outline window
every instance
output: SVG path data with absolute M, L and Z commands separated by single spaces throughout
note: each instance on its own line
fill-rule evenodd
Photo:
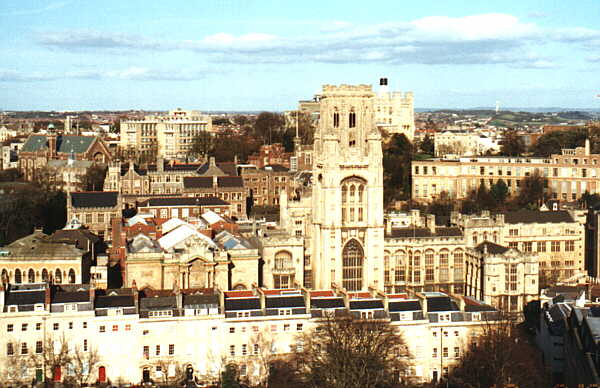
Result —
M 338 128 L 339 126 L 339 111 L 338 113 L 337 108 L 334 108 L 333 119 L 333 126 L 334 128 Z
M 448 356 L 448 348 L 446 347 L 444 347 L 442 353 L 442 357 L 447 358 Z
M 544 241 L 538 241 L 537 244 L 537 252 L 546 252 L 546 242 Z
M 230 355 L 231 357 L 235 357 L 235 345 L 230 345 Z
M 59 323 L 54 323 L 53 326 L 53 330 L 59 330 Z
M 113 325 L 112 327 L 112 331 L 114 332 L 118 331 L 118 325 Z
M 43 351 L 43 342 L 41 341 L 36 341 L 36 346 L 35 350 L 36 354 L 41 354 Z
M 432 353 L 432 358 L 437 358 L 438 356 L 437 352 L 437 348 L 433 348 Z
M 254 344 L 253 347 L 253 355 L 258 355 L 259 353 L 259 346 L 258 344 Z
M 7 355 L 10 356 L 14 355 L 14 347 L 13 343 L 7 343 Z
M 560 241 L 552 241 L 551 244 L 551 252 L 560 252 Z
M 509 242 L 509 248 L 514 249 L 518 249 L 518 242 Z
M 303 329 L 303 325 L 302 323 L 298 323 L 296 327 L 297 332 L 298 331 L 302 331 Z
M 245 356 L 247 355 L 247 346 L 246 344 L 242 344 L 242 355 Z
M 175 351 L 175 345 L 173 344 L 169 344 L 169 355 L 174 355 Z
M 284 332 L 289 331 L 290 331 L 290 324 L 284 324 L 284 328 L 283 330 Z
M 509 236 L 518 236 L 518 229 L 510 229 L 509 232 Z
M 523 242 L 523 251 L 529 253 L 533 252 L 532 251 L 532 242 Z
M 36 323 L 36 329 L 37 331 L 41 330 L 42 325 L 40 324 L 42 323 Z
M 23 323 L 22 326 L 22 331 L 27 331 L 28 324 L 27 323 Z
M 84 339 L 83 346 L 83 351 L 86 352 L 88 351 L 88 340 L 86 339 Z
M 353 109 L 349 114 L 349 128 L 353 128 L 356 127 L 356 114 Z
M 575 250 L 575 241 L 565 241 L 565 251 L 570 252 L 576 251 Z
M 258 333 L 259 329 L 259 327 L 257 326 L 252 326 L 252 330 L 254 333 Z
M 28 354 L 28 350 L 27 343 L 23 342 L 22 344 L 21 342 L 21 355 L 26 355 Z
M 458 347 L 454 347 L 454 358 L 459 358 L 460 356 L 460 348 Z
M 99 326 L 99 331 L 100 333 L 104 333 L 106 331 L 106 327 L 104 325 L 100 325 L 102 326 Z
M 290 309 L 279 309 L 278 311 L 278 315 L 292 315 L 292 310 Z
M 150 358 L 149 357 L 149 346 L 143 346 L 143 357 L 146 359 Z
M 13 330 L 13 324 L 8 324 L 7 327 L 7 332 L 12 332 Z
M 229 333 L 235 333 L 235 327 L 230 327 L 229 329 Z
M 160 345 L 156 345 L 155 350 L 155 352 L 156 356 L 160 356 L 161 350 L 161 349 Z
M 277 325 L 271 325 L 271 332 L 277 332 Z
M 73 322 L 69 322 L 68 324 L 68 328 L 71 329 L 73 329 Z
M 360 290 L 362 286 L 363 259 L 364 255 L 361 245 L 355 239 L 351 239 L 346 245 L 343 250 L 343 266 L 342 270 L 343 278 L 343 287 L 350 291 Z

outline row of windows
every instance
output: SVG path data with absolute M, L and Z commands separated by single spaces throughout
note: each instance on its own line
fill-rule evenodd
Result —
M 564 252 L 575 252 L 575 240 L 565 240 L 564 243 Z M 556 253 L 562 251 L 561 249 L 562 241 L 550 241 L 550 252 Z M 536 244 L 536 252 L 547 252 L 548 241 L 537 241 Z M 533 242 L 521 242 L 520 244 L 522 252 L 533 252 Z M 519 249 L 519 242 L 513 241 L 508 243 L 509 248 L 515 249 Z
M 9 332 L 13 332 L 14 330 L 14 324 L 7 324 L 6 331 Z M 22 323 L 21 326 L 21 331 L 27 331 L 29 326 L 29 323 Z M 39 322 L 35 324 L 35 330 L 37 331 L 41 330 L 42 326 L 43 325 Z M 53 323 L 53 330 L 59 330 L 61 324 L 57 323 Z M 74 327 L 74 323 L 69 321 L 68 325 L 68 329 L 73 329 Z M 82 326 L 85 330 L 88 326 L 88 322 L 82 322 Z
M 31 268 L 27 271 L 18 269 L 14 270 L 14 279 L 12 271 L 10 272 L 6 269 L 2 269 L 1 274 L 3 282 L 13 282 L 17 284 L 26 283 L 48 282 L 51 281 L 54 283 L 63 283 L 63 277 L 66 277 L 68 283 L 74 284 L 76 281 L 76 273 L 74 269 L 69 269 L 68 273 L 58 268 L 53 272 L 53 279 L 50 279 L 51 274 L 46 268 L 42 269 L 41 273 Z
M 99 332 L 101 333 L 105 333 L 107 329 L 106 325 L 100 325 L 99 328 Z M 118 332 L 119 330 L 119 325 L 114 324 L 113 326 L 112 324 L 112 332 Z M 125 324 L 123 329 L 125 330 L 123 331 L 130 331 L 131 329 L 131 324 Z
M 283 332 L 288 332 L 292 330 L 293 324 L 283 324 Z M 273 324 L 269 326 L 271 332 L 278 332 L 278 325 Z M 295 327 L 298 332 L 303 331 L 303 323 L 297 323 Z M 238 330 L 242 333 L 245 333 L 251 329 L 244 326 L 243 326 Z M 260 329 L 259 330 L 259 326 L 251 326 L 252 333 L 258 333 Z M 229 327 L 229 333 L 232 334 L 236 333 L 237 328 L 234 326 Z
M 150 357 L 150 346 L 143 346 L 143 355 L 146 360 Z M 168 347 L 168 355 L 174 355 L 175 353 L 175 345 L 173 344 L 169 344 Z M 155 350 L 154 354 L 157 356 L 161 356 L 161 345 L 155 345 Z
M 6 346 L 6 356 L 12 356 L 16 355 L 17 347 L 20 355 L 28 355 L 30 352 L 30 350 L 27 342 L 21 342 L 20 345 L 10 342 L 8 342 Z M 42 341 L 36 341 L 34 350 L 35 354 L 40 354 L 44 352 L 44 347 Z M 87 352 L 89 348 L 89 344 L 87 339 L 84 338 L 82 348 L 84 352 Z M 54 345 L 55 350 L 57 346 L 60 346 L 60 344 L 55 342 Z
M 443 347 L 442 350 L 442 357 L 444 358 L 448 358 L 449 356 L 449 348 L 447 347 Z M 459 358 L 460 356 L 460 348 L 458 347 L 454 347 L 453 359 L 454 358 Z M 432 358 L 437 358 L 438 356 L 438 348 L 433 348 L 432 351 Z

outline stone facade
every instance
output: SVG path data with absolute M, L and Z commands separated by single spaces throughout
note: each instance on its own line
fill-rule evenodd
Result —
M 95 234 L 106 241 L 110 241 L 112 227 L 111 220 L 114 218 L 120 218 L 123 208 L 120 196 L 118 192 L 97 191 L 93 192 L 74 192 L 68 193 L 67 200 L 67 220 L 75 220 Z
M 284 191 L 290 196 L 292 192 L 294 173 L 290 172 L 289 169 L 279 165 L 270 165 L 263 168 L 257 168 L 253 165 L 240 165 L 240 174 L 244 182 L 244 186 L 248 191 L 249 198 L 251 198 L 254 205 L 269 206 L 276 206 L 280 204 L 280 194 Z

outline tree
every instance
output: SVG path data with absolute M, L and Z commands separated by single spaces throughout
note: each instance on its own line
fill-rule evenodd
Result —
M 282 115 L 274 112 L 261 112 L 256 119 L 253 129 L 255 136 L 264 144 L 282 143 L 282 137 L 285 121 Z
M 434 142 L 429 135 L 426 135 L 419 147 L 421 151 L 425 154 L 432 155 L 434 155 Z
M 476 192 L 476 197 L 475 197 L 480 209 L 484 209 L 489 210 L 493 209 L 495 204 L 492 196 L 486 185 L 483 183 L 481 183 Z
M 205 158 L 214 151 L 215 145 L 215 135 L 207 131 L 201 131 L 193 140 L 189 155 L 196 158 Z
M 13 355 L 7 356 L 4 359 L 4 364 L 0 369 L 0 386 L 5 387 L 21 387 L 27 385 L 31 382 L 31 377 L 28 366 L 28 356 L 19 354 L 21 347 L 21 343 L 17 342 L 14 342 L 6 346 L 12 346 L 13 351 Z
M 69 366 L 71 365 L 73 356 L 69 350 L 68 342 L 64 336 L 60 340 L 49 336 L 42 345 L 42 349 L 41 353 L 35 353 L 31 355 L 30 362 L 36 369 L 41 369 L 45 380 L 46 381 L 54 382 L 55 378 L 65 373 Z
M 476 342 L 472 343 L 462 355 L 449 377 L 448 385 L 454 387 L 478 388 L 503 387 L 513 384 L 521 388 L 533 388 L 550 386 L 547 374 L 543 366 L 539 353 L 532 344 L 522 328 L 516 325 L 514 319 L 507 315 L 502 315 L 491 321 L 487 321 L 482 325 L 481 332 Z
M 520 207 L 533 207 L 538 208 L 544 199 L 544 190 L 547 185 L 547 179 L 540 175 L 539 171 L 535 169 L 534 173 L 521 180 L 519 193 L 516 199 L 516 204 Z
M 538 138 L 534 145 L 531 147 L 531 151 L 537 156 L 542 156 L 546 157 L 555 154 L 560 154 L 562 149 L 566 149 L 575 148 L 579 146 L 583 146 L 588 135 L 587 129 L 583 128 L 576 128 L 578 129 L 573 129 L 561 131 L 553 131 L 545 134 Z
M 103 165 L 94 164 L 88 168 L 85 174 L 80 176 L 80 181 L 81 189 L 85 191 L 102 191 L 107 170 L 107 166 Z
M 302 345 L 295 355 L 295 362 L 308 387 L 331 388 L 376 387 L 398 387 L 399 375 L 405 370 L 408 357 L 408 353 L 401 335 L 388 321 L 375 319 L 361 320 L 348 315 L 343 317 L 325 318 L 314 330 L 302 336 Z
M 237 365 L 233 363 L 228 363 L 225 367 L 221 374 L 221 388 L 240 388 L 239 378 L 239 374 Z
M 383 146 L 384 190 L 384 203 L 387 205 L 398 199 L 405 199 L 410 198 L 411 192 L 411 162 L 413 157 L 414 149 L 412 144 L 404 134 L 394 134 L 387 143 Z
M 525 144 L 521 138 L 516 132 L 507 130 L 503 133 L 504 138 L 501 142 L 500 154 L 506 156 L 521 156 L 526 150 Z
M 92 376 L 92 372 L 97 364 L 99 363 L 100 359 L 97 349 L 92 347 L 85 351 L 84 349 L 77 347 L 73 353 L 69 363 L 69 369 L 73 372 L 73 377 L 79 387 L 83 387 L 89 383 Z
M 508 187 L 505 182 L 501 178 L 491 186 L 490 190 L 490 194 L 497 206 L 504 205 L 508 196 L 509 192 Z
M 283 359 L 279 359 L 271 362 L 269 366 L 269 371 L 267 385 L 270 388 L 302 388 L 305 386 L 301 376 L 300 376 L 296 367 L 292 362 Z
M 185 380 L 185 370 L 184 366 L 180 363 L 173 359 L 166 358 L 162 358 L 157 361 L 155 365 L 155 369 L 160 371 L 159 375 L 161 380 L 162 385 L 167 386 L 177 386 Z
M 582 195 L 580 199 L 579 200 L 580 204 L 584 205 L 587 208 L 596 208 L 600 203 L 600 195 L 596 193 L 592 194 L 591 194 L 586 190 Z

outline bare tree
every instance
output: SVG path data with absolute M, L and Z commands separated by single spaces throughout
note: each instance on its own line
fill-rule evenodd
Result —
M 323 388 L 383 387 L 394 387 L 399 385 L 399 377 L 406 369 L 406 361 L 409 357 L 401 333 L 385 319 L 358 319 L 349 315 L 335 318 L 326 318 L 312 331 L 303 336 L 302 347 L 296 353 L 295 361 L 300 373 L 305 377 L 307 386 Z
M 100 359 L 99 354 L 96 348 L 92 347 L 87 350 L 77 347 L 73 353 L 69 363 L 69 369 L 72 371 L 74 379 L 80 388 L 81 387 L 88 384 L 93 374 L 94 367 L 99 363 Z
M 155 367 L 160 367 L 160 372 L 159 376 L 161 384 L 165 386 L 176 386 L 180 383 L 185 380 L 185 369 L 183 365 L 179 362 L 171 358 L 159 358 L 155 363 Z
M 270 332 L 265 328 L 264 330 L 254 334 L 251 338 L 251 351 L 255 361 L 255 367 L 259 368 L 258 374 L 260 377 L 261 384 L 266 385 L 269 379 L 270 369 L 271 363 L 278 357 L 274 352 L 274 339 Z
M 30 375 L 28 365 L 28 356 L 18 354 L 22 345 L 18 342 L 14 342 L 8 346 L 12 346 L 12 354 L 5 357 L 1 370 L 0 377 L 0 387 L 20 387 L 24 385 L 28 385 L 33 377 Z
M 59 339 L 49 337 L 42 345 L 41 352 L 35 352 L 31 354 L 30 360 L 30 364 L 37 369 L 41 369 L 45 380 L 53 382 L 58 379 L 58 375 L 63 375 L 71 364 L 73 356 L 69 350 L 68 343 L 64 336 Z
M 513 384 L 525 388 L 533 388 L 549 386 L 548 376 L 542 364 L 540 356 L 521 327 L 517 326 L 515 317 L 508 314 L 501 314 L 492 320 L 488 320 L 483 323 L 480 334 L 475 341 L 470 344 L 468 350 L 464 352 L 457 365 L 449 376 L 449 385 L 458 387 L 475 388 L 487 388 L 493 386 L 499 387 Z

